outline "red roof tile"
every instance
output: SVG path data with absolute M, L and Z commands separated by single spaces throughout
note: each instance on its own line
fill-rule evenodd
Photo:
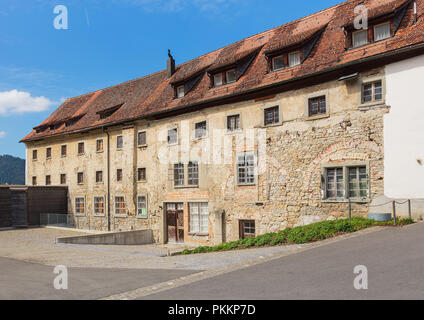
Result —
M 81 96 L 67 100 L 41 124 L 47 125 L 85 114 L 81 119 L 71 126 L 67 127 L 63 125 L 53 130 L 48 130 L 37 133 L 35 129 L 25 137 L 22 141 L 44 138 L 49 136 L 74 132 L 148 116 L 160 112 L 169 111 L 189 105 L 195 105 L 234 94 L 241 94 L 249 90 L 259 89 L 271 85 L 362 59 L 424 42 L 424 26 L 422 12 L 424 12 L 424 1 L 417 1 L 419 15 L 417 24 L 413 25 L 412 4 L 408 9 L 398 31 L 394 37 L 359 48 L 345 50 L 346 40 L 342 27 L 354 21 L 354 7 L 363 2 L 369 10 L 369 18 L 391 12 L 409 0 L 350 0 L 293 22 L 255 35 L 177 66 L 175 74 L 169 79 L 165 70 L 137 79 Z M 205 73 L 197 85 L 184 98 L 174 100 L 174 90 L 171 84 L 187 79 L 203 70 L 216 68 L 233 63 L 258 49 L 261 50 L 242 77 L 237 82 L 217 88 L 210 88 L 209 76 Z M 325 26 L 324 31 L 308 57 L 301 65 L 279 71 L 268 73 L 264 52 L 292 45 L 306 40 Z M 101 120 L 98 112 L 122 104 L 124 104 L 108 118 Z

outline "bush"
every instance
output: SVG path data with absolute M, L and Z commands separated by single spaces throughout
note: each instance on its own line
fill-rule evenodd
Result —
M 268 246 L 272 246 L 292 243 L 299 244 L 331 238 L 339 234 L 353 232 L 373 226 L 393 226 L 393 221 L 385 222 L 377 222 L 373 220 L 357 217 L 353 217 L 350 222 L 349 219 L 340 219 L 328 221 L 324 221 L 304 226 L 300 226 L 293 228 L 288 228 L 275 233 L 270 233 L 259 236 L 255 238 L 247 238 L 232 242 L 227 243 L 223 243 L 219 245 L 210 247 L 203 246 L 192 250 L 187 249 L 181 252 L 183 255 L 190 254 L 210 252 L 227 251 L 242 248 L 246 248 Z M 396 222 L 400 226 L 414 223 L 413 219 L 401 219 Z

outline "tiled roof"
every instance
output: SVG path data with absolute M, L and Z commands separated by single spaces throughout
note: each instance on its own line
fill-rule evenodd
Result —
M 86 114 L 71 126 L 60 125 L 37 133 L 35 129 L 25 137 L 22 141 L 44 138 L 49 136 L 74 132 L 139 118 L 192 105 L 202 104 L 212 100 L 216 101 L 227 96 L 263 88 L 277 83 L 339 66 L 365 58 L 424 42 L 424 26 L 422 12 L 424 12 L 424 1 L 417 1 L 418 15 L 418 22 L 413 26 L 413 11 L 411 2 L 395 37 L 357 48 L 346 50 L 346 41 L 343 27 L 354 21 L 354 8 L 362 2 L 368 9 L 370 18 L 392 12 L 410 0 L 349 0 L 309 16 L 250 37 L 177 66 L 175 74 L 168 80 L 166 70 L 81 96 L 68 99 L 41 124 L 46 126 L 84 114 Z M 210 79 L 206 72 L 192 90 L 181 99 L 174 99 L 174 89 L 171 84 L 184 80 L 204 70 L 210 70 L 233 63 L 260 48 L 259 52 L 244 74 L 237 82 L 216 88 L 210 88 Z M 304 62 L 300 65 L 274 72 L 267 72 L 267 63 L 264 53 L 305 41 L 320 30 L 324 30 L 321 36 Z M 124 104 L 107 119 L 100 119 L 98 112 Z

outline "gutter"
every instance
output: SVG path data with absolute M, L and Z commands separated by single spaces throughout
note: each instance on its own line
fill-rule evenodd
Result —
M 108 224 L 108 231 L 111 231 L 111 222 L 110 203 L 110 135 L 108 131 L 107 131 L 104 126 L 102 129 L 105 134 L 106 132 L 107 138 L 107 214 L 108 220 L 107 218 Z
M 186 105 L 151 113 L 145 115 L 127 119 L 115 122 L 82 129 L 69 132 L 60 133 L 38 138 L 34 138 L 20 141 L 25 143 L 26 142 L 37 141 L 53 137 L 78 133 L 82 133 L 102 128 L 115 126 L 133 121 L 157 117 L 186 109 L 203 106 L 209 104 L 214 104 L 211 106 L 222 105 L 227 100 L 236 98 L 251 94 L 260 93 L 267 90 L 276 89 L 280 86 L 290 84 L 315 77 L 347 68 L 358 66 L 362 64 L 372 62 L 383 58 L 387 58 L 401 54 L 413 52 L 415 50 L 424 49 L 424 43 L 421 43 L 409 46 L 372 56 L 353 61 L 340 65 L 332 67 L 313 73 L 308 74 L 282 81 L 247 90 L 242 92 L 234 93 L 228 95 Z

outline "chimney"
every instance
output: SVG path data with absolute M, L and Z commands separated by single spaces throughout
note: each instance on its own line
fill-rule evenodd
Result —
M 170 50 L 168 48 L 168 53 L 169 59 L 167 61 L 167 75 L 168 79 L 172 77 L 172 76 L 175 72 L 175 61 L 171 54 Z

